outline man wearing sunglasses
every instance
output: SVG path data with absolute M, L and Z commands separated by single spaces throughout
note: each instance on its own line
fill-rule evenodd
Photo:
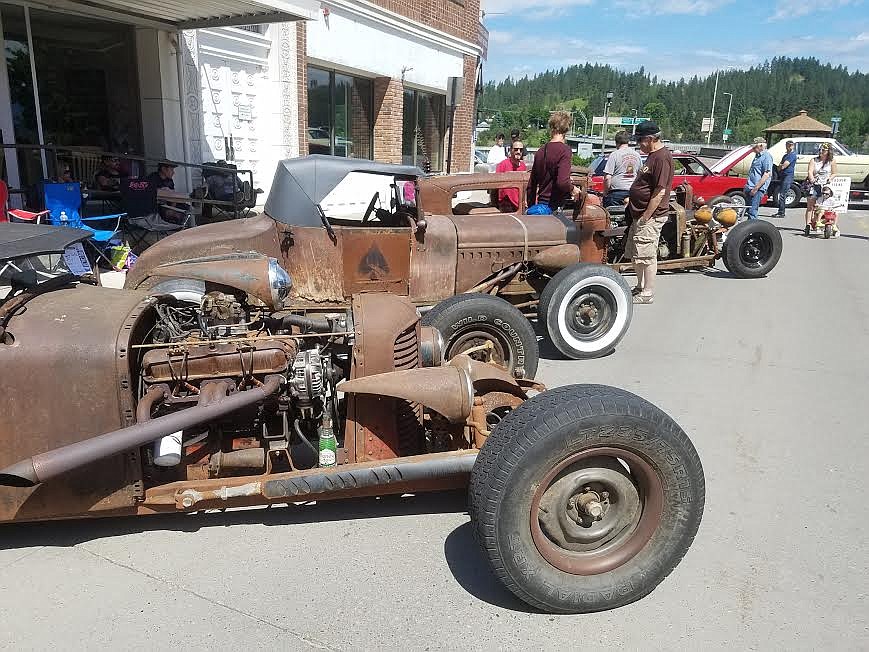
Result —
M 518 140 L 514 140 L 511 145 L 510 154 L 509 158 L 502 161 L 496 166 L 496 173 L 519 171 L 525 171 L 527 168 L 522 158 L 524 147 L 523 143 Z M 503 188 L 498 190 L 498 195 L 499 209 L 503 212 L 511 213 L 517 211 L 519 206 L 519 187 L 514 188 Z

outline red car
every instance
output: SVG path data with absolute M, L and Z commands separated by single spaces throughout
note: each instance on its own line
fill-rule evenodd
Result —
M 674 189 L 684 182 L 688 182 L 692 186 L 695 198 L 702 197 L 708 200 L 720 195 L 729 196 L 734 203 L 745 204 L 742 190 L 747 182 L 747 177 L 729 174 L 733 167 L 752 152 L 752 146 L 743 146 L 732 151 L 709 167 L 694 155 L 680 152 L 673 152 L 675 167 L 673 183 Z M 595 157 L 589 167 L 592 172 L 590 189 L 599 193 L 603 193 L 603 172 L 606 162 L 606 155 Z M 764 196 L 762 204 L 768 200 Z

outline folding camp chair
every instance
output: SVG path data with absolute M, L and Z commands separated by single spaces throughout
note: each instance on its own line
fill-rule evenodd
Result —
M 39 224 L 42 218 L 49 214 L 47 210 L 38 212 L 34 212 L 18 209 L 8 209 L 8 202 L 9 194 L 7 185 L 4 180 L 0 180 L 0 222 L 22 223 Z
M 125 213 L 85 218 L 81 217 L 82 198 L 80 183 L 44 183 L 45 208 L 49 211 L 51 224 L 57 226 L 70 227 L 83 229 L 92 233 L 92 237 L 86 241 L 96 255 L 114 269 L 115 266 L 105 252 L 111 240 L 120 234 L 121 227 L 121 220 L 125 217 Z M 100 226 L 104 228 L 95 228 Z
M 121 193 L 123 205 L 127 215 L 126 230 L 129 243 L 132 249 L 138 253 L 151 244 L 150 239 L 157 241 L 194 223 L 192 214 L 187 210 L 164 204 L 158 204 L 156 186 L 146 179 L 124 179 L 121 184 Z M 168 221 L 160 215 L 161 210 L 177 219 L 177 221 Z

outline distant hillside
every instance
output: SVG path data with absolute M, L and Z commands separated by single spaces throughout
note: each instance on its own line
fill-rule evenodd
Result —
M 613 90 L 614 98 L 610 110 L 611 115 L 632 116 L 634 109 L 658 122 L 667 137 L 674 140 L 696 141 L 700 139 L 701 119 L 709 115 L 715 82 L 714 75 L 704 78 L 694 77 L 673 82 L 660 81 L 643 70 L 631 73 L 623 72 L 606 65 L 586 64 L 546 72 L 535 76 L 486 83 L 479 106 L 481 117 L 490 121 L 493 133 L 520 125 L 526 129 L 531 125 L 529 141 L 540 140 L 545 134 L 533 127 L 544 127 L 551 109 L 580 109 L 591 122 L 591 115 L 603 115 L 606 91 Z M 731 142 L 746 143 L 768 126 L 795 115 L 803 108 L 813 117 L 828 124 L 834 114 L 842 117 L 839 140 L 854 148 L 869 151 L 869 75 L 822 63 L 813 58 L 777 58 L 748 70 L 733 70 L 720 73 L 713 140 L 720 142 L 729 100 L 724 91 L 734 94 L 730 118 Z M 577 131 L 583 131 L 584 121 L 576 114 Z

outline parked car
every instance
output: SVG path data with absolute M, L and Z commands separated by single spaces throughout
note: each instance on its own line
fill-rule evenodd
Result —
M 238 255 L 251 250 L 276 258 L 294 278 L 290 292 L 294 307 L 346 306 L 358 292 L 386 291 L 406 297 L 424 309 L 453 296 L 424 315 L 425 322 L 438 328 L 445 338 L 448 357 L 471 348 L 475 357 L 500 362 L 520 377 L 533 377 L 537 367 L 537 335 L 520 310 L 536 316 L 560 351 L 571 358 L 594 358 L 610 353 L 629 329 L 633 309 L 629 287 L 623 277 L 604 266 L 581 263 L 581 247 L 595 248 L 594 242 L 581 243 L 580 228 L 606 228 L 608 217 L 599 206 L 585 205 L 573 218 L 525 215 L 528 172 L 423 177 L 419 168 L 321 156 L 310 156 L 280 162 L 263 214 L 250 219 L 202 226 L 166 238 L 144 252 L 126 278 L 126 288 L 171 292 L 198 300 L 208 289 L 197 273 L 199 258 L 217 255 Z M 374 179 L 366 209 L 336 213 L 348 200 L 360 198 L 359 176 Z M 515 213 L 501 213 L 497 201 L 498 188 L 514 188 L 521 204 Z M 334 197 L 353 176 L 354 197 Z M 404 184 L 414 184 L 413 202 L 406 201 Z M 466 201 L 462 198 L 476 195 L 482 201 Z M 493 300 L 497 295 L 513 304 Z
M 744 205 L 743 189 L 747 181 L 747 177 L 734 174 L 735 167 L 743 161 L 747 160 L 752 149 L 749 145 L 735 150 L 709 167 L 697 157 L 691 154 L 676 152 L 672 153 L 675 166 L 673 184 L 674 189 L 684 183 L 691 185 L 695 197 L 710 200 L 715 197 L 725 195 L 734 203 Z M 590 187 L 597 192 L 603 193 L 603 178 L 607 155 L 600 155 L 588 166 L 593 172 Z M 768 201 L 766 195 L 761 202 Z
M 809 161 L 817 155 L 821 143 L 830 143 L 837 166 L 837 175 L 850 177 L 852 190 L 860 189 L 869 190 L 869 155 L 854 154 L 845 146 L 834 138 L 809 136 L 803 137 L 783 138 L 769 148 L 775 164 L 778 164 L 785 152 L 785 144 L 788 139 L 795 142 L 795 150 L 798 156 L 795 171 L 795 182 L 801 182 L 807 178 Z M 746 174 L 750 161 L 741 161 L 734 168 L 738 173 Z
M 491 570 L 506 587 L 534 608 L 561 613 L 597 611 L 627 604 L 650 593 L 682 559 L 700 526 L 705 496 L 703 469 L 691 441 L 673 420 L 656 407 L 628 391 L 597 385 L 573 385 L 527 397 L 542 387 L 461 355 L 440 365 L 436 338 L 407 298 L 378 292 L 356 294 L 344 309 L 293 310 L 284 305 L 293 280 L 274 258 L 254 255 L 217 255 L 199 262 L 200 276 L 216 287 L 194 305 L 170 296 L 92 287 L 69 277 L 23 287 L 0 304 L 0 394 L 5 398 L 0 430 L 0 522 L 165 514 L 469 487 L 469 513 Z M 287 559 L 283 550 L 262 550 L 264 556 L 278 566 Z M 296 553 L 328 556 L 329 543 Z M 13 253 L 20 259 L 27 244 L 18 242 Z

